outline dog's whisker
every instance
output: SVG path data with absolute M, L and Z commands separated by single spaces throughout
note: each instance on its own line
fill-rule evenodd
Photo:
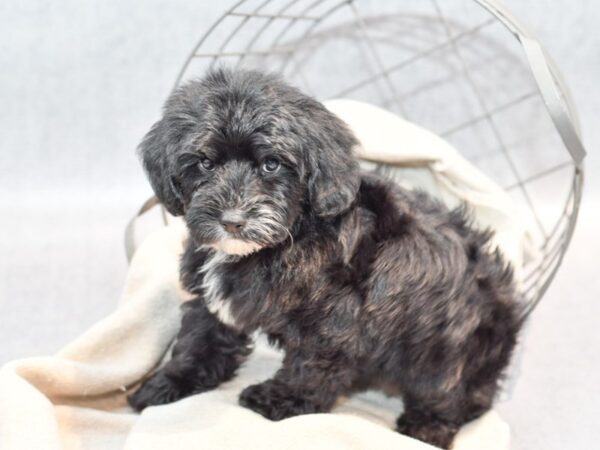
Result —
M 289 229 L 290 228 L 284 227 L 283 227 L 287 233 L 290 239 L 290 249 L 293 249 L 294 247 L 294 239 L 292 234 Z

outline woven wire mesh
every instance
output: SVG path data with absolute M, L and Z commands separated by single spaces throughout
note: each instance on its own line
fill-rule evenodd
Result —
M 531 62 L 522 46 L 524 39 L 516 39 L 507 24 L 511 20 L 490 7 L 491 1 L 457 0 L 405 0 L 401 2 L 357 0 L 244 0 L 235 4 L 211 27 L 196 45 L 178 76 L 176 84 L 202 74 L 213 64 L 278 71 L 289 81 L 319 99 L 346 98 L 366 101 L 389 110 L 440 135 L 456 147 L 463 155 L 506 190 L 531 218 L 531 229 L 538 252 L 525 264 L 522 293 L 527 315 L 535 307 L 548 287 L 564 255 L 575 225 L 582 187 L 582 164 L 570 155 L 571 150 L 548 107 L 548 99 L 540 88 L 540 81 L 532 72 Z M 577 115 L 556 70 L 552 68 L 553 81 L 569 125 L 578 130 Z

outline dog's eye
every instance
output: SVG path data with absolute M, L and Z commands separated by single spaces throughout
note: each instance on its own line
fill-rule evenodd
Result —
M 280 167 L 280 165 L 281 165 L 279 160 L 275 158 L 267 158 L 263 163 L 261 167 L 262 171 L 268 173 L 273 173 L 277 171 Z
M 215 166 L 215 164 L 211 160 L 207 158 L 203 158 L 200 162 L 200 166 L 204 169 L 208 171 L 210 171 L 214 170 Z

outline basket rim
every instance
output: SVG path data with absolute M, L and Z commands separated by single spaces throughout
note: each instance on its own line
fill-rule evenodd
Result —
M 552 257 L 544 257 L 536 271 L 540 270 L 531 286 L 536 288 L 534 293 L 526 303 L 522 317 L 524 321 L 541 300 L 552 282 L 569 246 L 577 221 L 582 194 L 584 177 L 584 163 L 586 151 L 581 138 L 581 129 L 578 113 L 570 91 L 557 65 L 534 34 L 511 12 L 497 0 L 471 0 L 489 13 L 509 31 L 518 41 L 524 52 L 524 57 L 535 81 L 536 88 L 543 100 L 546 111 L 570 156 L 574 168 L 571 184 L 571 192 L 566 200 L 561 215 L 556 222 L 558 240 L 557 251 L 552 250 Z M 231 6 L 226 9 L 205 32 L 193 47 L 177 76 L 173 88 L 177 88 L 183 79 L 195 55 L 215 29 L 228 17 L 234 14 L 237 9 L 248 0 L 231 1 Z M 357 0 L 345 0 L 335 4 L 335 10 L 344 5 L 356 9 Z M 432 0 L 436 6 L 440 0 Z M 359 14 L 355 21 L 363 19 Z M 560 225 L 561 221 L 566 219 L 566 223 Z M 330 11 L 322 17 L 326 17 Z

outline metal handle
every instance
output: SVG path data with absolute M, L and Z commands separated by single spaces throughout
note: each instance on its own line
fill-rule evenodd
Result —
M 562 75 L 551 58 L 530 30 L 525 26 L 497 0 L 474 0 L 481 6 L 487 10 L 501 22 L 521 43 L 524 49 L 527 61 L 552 120 L 562 140 L 570 154 L 577 168 L 581 170 L 583 161 L 586 155 L 586 151 L 581 141 L 579 120 L 568 89 Z

